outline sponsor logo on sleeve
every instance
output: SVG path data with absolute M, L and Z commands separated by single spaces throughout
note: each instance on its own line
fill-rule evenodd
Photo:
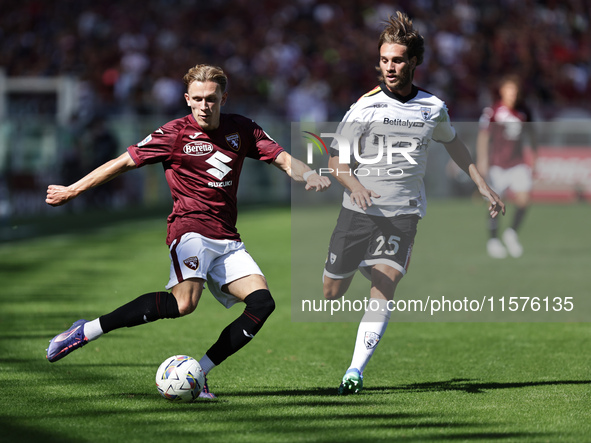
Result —
M 140 142 L 136 145 L 139 147 L 140 147 L 148 143 L 152 140 L 152 136 L 151 134 L 146 137 Z

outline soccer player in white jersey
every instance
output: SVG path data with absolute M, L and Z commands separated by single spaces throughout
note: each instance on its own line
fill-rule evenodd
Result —
M 220 68 L 208 65 L 197 65 L 189 70 L 184 78 L 187 89 L 185 99 L 192 112 L 186 116 L 166 123 L 140 142 L 127 148 L 125 153 L 101 166 L 70 186 L 49 185 L 46 202 L 53 206 L 63 205 L 88 190 L 104 183 L 127 171 L 150 164 L 162 163 L 171 192 L 173 208 L 168 220 L 167 242 L 171 257 L 170 278 L 165 291 L 147 293 L 114 310 L 91 321 L 78 320 L 66 331 L 52 338 L 47 353 L 47 360 L 54 362 L 110 331 L 125 327 L 132 327 L 165 318 L 175 318 L 190 314 L 196 309 L 206 282 L 211 293 L 227 308 L 239 302 L 245 305 L 243 313 L 223 330 L 218 339 L 199 361 L 206 374 L 251 341 L 275 308 L 265 277 L 252 257 L 248 254 L 236 228 L 237 214 L 237 190 L 244 159 L 249 157 L 275 165 L 296 181 L 305 183 L 306 190 L 324 191 L 330 184 L 329 178 L 319 176 L 301 161 L 293 158 L 252 120 L 240 115 L 220 113 L 227 98 L 227 77 Z M 206 383 L 200 397 L 215 398 Z
M 345 188 L 342 208 L 331 238 L 323 277 L 325 298 L 331 300 L 340 298 L 345 294 L 358 267 L 371 282 L 370 302 L 359 326 L 351 363 L 342 380 L 338 393 L 342 395 L 359 392 L 363 385 L 363 372 L 385 331 L 390 317 L 386 302 L 393 299 L 396 287 L 408 268 L 418 221 L 425 215 L 426 203 L 423 179 L 430 140 L 442 143 L 452 158 L 473 180 L 482 196 L 490 202 L 489 211 L 492 218 L 505 211 L 504 204 L 479 173 L 465 145 L 456 135 L 443 101 L 412 84 L 414 70 L 422 62 L 424 49 L 423 37 L 413 28 L 412 22 L 405 14 L 398 12 L 388 22 L 379 39 L 379 69 L 381 84 L 358 100 L 342 120 L 338 132 L 349 140 L 350 152 L 344 153 L 354 159 L 353 149 L 358 149 L 356 168 L 346 161 L 341 162 L 342 153 L 338 142 L 332 143 L 329 162 L 333 175 Z

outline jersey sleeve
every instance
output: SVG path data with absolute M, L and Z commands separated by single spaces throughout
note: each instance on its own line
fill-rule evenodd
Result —
M 273 162 L 280 153 L 284 151 L 284 148 L 282 147 L 274 140 L 257 124 L 253 121 L 251 121 L 252 129 L 252 133 L 254 137 L 254 144 L 253 149 L 250 149 L 247 155 L 248 157 L 269 163 Z
M 444 143 L 449 143 L 454 139 L 456 135 L 456 129 L 452 126 L 448 112 L 447 108 L 444 103 L 437 118 L 438 124 L 434 129 L 432 138 L 437 142 Z
M 172 154 L 172 150 L 179 134 L 178 128 L 170 122 L 161 127 L 149 135 L 140 142 L 128 147 L 128 151 L 135 163 L 139 167 L 149 164 L 159 163 L 169 160 Z

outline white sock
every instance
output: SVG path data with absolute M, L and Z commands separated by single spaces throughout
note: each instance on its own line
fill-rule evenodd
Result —
M 373 354 L 387 327 L 390 317 L 391 312 L 387 309 L 387 300 L 378 299 L 372 298 L 364 315 L 359 325 L 353 356 L 349 369 L 357 369 L 362 373 Z
M 88 322 L 84 324 L 84 333 L 88 340 L 91 341 L 96 339 L 103 335 L 103 331 L 101 327 L 99 319 L 98 318 Z
M 206 353 L 199 361 L 199 363 L 203 370 L 206 376 L 216 365 L 210 360 Z

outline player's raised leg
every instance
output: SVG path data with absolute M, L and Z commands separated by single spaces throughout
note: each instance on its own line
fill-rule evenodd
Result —
M 125 327 L 132 327 L 166 318 L 176 318 L 193 312 L 197 305 L 203 289 L 204 280 L 200 279 L 189 279 L 174 287 L 171 293 L 167 292 L 155 292 L 145 294 L 107 314 L 92 321 L 79 320 L 69 329 L 53 338 L 47 350 L 47 359 L 51 362 L 56 362 L 75 350 L 80 348 L 88 343 L 113 330 Z

